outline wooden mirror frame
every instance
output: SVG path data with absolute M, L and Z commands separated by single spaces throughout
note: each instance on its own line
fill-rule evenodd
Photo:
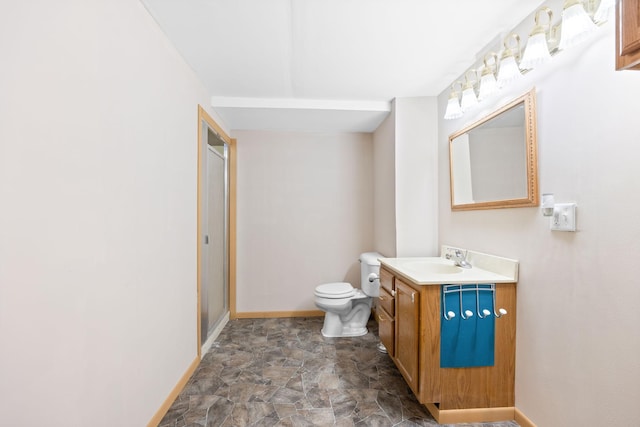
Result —
M 537 129 L 536 108 L 535 87 L 529 91 L 485 117 L 470 125 L 450 135 L 449 140 L 450 191 L 451 211 L 490 209 L 524 207 L 533 207 L 539 204 L 537 153 Z M 459 204 L 454 204 L 454 189 L 452 143 L 454 139 L 478 127 L 521 103 L 524 103 L 526 167 L 527 196 L 523 198 L 503 200 L 485 201 L 473 203 Z

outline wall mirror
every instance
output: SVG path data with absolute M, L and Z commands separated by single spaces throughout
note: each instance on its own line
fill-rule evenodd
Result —
M 535 88 L 482 119 L 451 135 L 449 139 L 451 194 L 451 210 L 464 210 L 538 206 L 536 117 Z

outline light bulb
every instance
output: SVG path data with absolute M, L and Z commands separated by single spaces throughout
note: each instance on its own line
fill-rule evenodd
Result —
M 468 86 L 463 90 L 461 102 L 461 108 L 463 113 L 473 108 L 478 104 L 478 100 L 476 96 L 475 92 L 472 86 Z
M 548 62 L 551 58 L 548 47 L 546 38 L 546 34 L 543 32 L 532 35 L 528 40 L 527 43 L 520 66 L 520 70 L 527 70 Z
M 601 1 L 594 15 L 594 21 L 599 24 L 605 22 L 609 19 L 612 12 L 615 6 L 615 0 L 601 0 Z
M 458 100 L 458 94 L 454 89 L 451 94 L 447 104 L 447 107 L 445 112 L 444 119 L 450 120 L 451 119 L 456 119 L 462 117 L 463 113 L 460 104 Z
M 511 33 L 503 42 L 504 47 L 499 64 L 497 80 L 498 87 L 501 88 L 512 81 L 520 77 L 521 75 L 516 59 L 516 54 L 519 58 L 520 52 L 520 37 L 515 33 Z
M 496 54 L 491 52 L 484 57 L 484 66 L 481 71 L 481 76 L 479 84 L 478 96 L 478 100 L 482 101 L 489 97 L 498 91 L 497 81 L 495 76 L 495 72 L 497 68 L 498 58 Z
M 569 48 L 585 40 L 590 33 L 594 31 L 597 27 L 586 12 L 580 0 L 567 0 L 562 15 L 562 20 L 561 35 L 559 49 L 564 49 Z
M 480 82 L 480 86 L 478 98 L 481 101 L 486 99 L 498 91 L 497 81 L 493 73 L 489 73 L 482 76 Z
M 547 41 L 546 29 L 551 28 L 553 17 L 552 9 L 545 7 L 536 12 L 535 19 L 535 25 L 530 33 L 520 65 L 520 69 L 527 70 L 550 60 L 551 58 Z M 540 19 L 545 13 L 547 17 L 547 24 L 541 24 Z
M 513 81 L 521 76 L 520 71 L 514 56 L 510 55 L 511 56 L 503 57 L 500 63 L 497 81 L 498 87 L 502 88 L 507 84 Z

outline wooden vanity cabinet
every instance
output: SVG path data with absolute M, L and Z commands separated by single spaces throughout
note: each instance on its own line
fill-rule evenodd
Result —
M 484 421 L 511 419 L 514 408 L 516 288 L 514 283 L 496 284 L 496 304 L 498 308 L 505 308 L 509 313 L 495 320 L 495 366 L 456 368 L 440 368 L 440 360 L 441 294 L 441 285 L 420 285 L 403 276 L 395 274 L 382 266 L 380 271 L 381 283 L 381 294 L 392 296 L 395 304 L 395 310 L 378 306 L 378 318 L 383 317 L 383 321 L 379 321 L 380 337 L 394 362 L 419 401 L 426 406 L 439 423 Z M 392 323 L 395 327 L 394 332 L 389 327 Z M 392 317 L 392 321 L 387 321 L 386 316 Z M 388 291 L 390 285 L 392 293 Z
M 628 70 L 626 69 L 640 70 L 640 0 L 618 0 L 616 7 L 616 70 Z

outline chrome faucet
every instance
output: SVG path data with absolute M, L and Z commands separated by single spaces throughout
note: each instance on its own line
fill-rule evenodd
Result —
M 445 255 L 447 259 L 453 259 L 454 263 L 458 266 L 462 268 L 470 268 L 473 266 L 468 262 L 466 260 L 466 252 L 464 255 L 460 249 L 455 249 L 454 253 L 453 255 L 449 254 Z

